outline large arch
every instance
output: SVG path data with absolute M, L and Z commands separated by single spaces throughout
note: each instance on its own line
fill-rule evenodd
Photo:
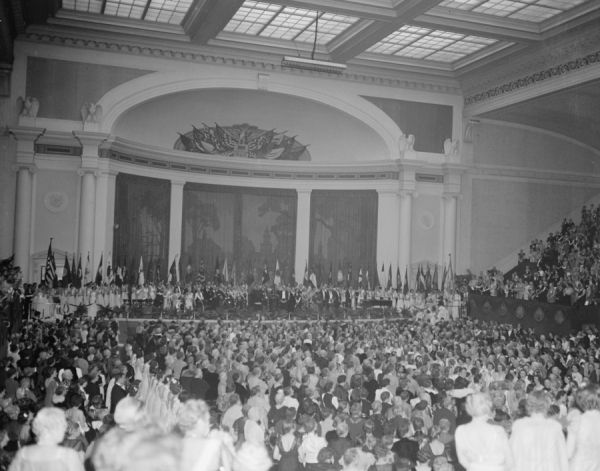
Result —
M 119 118 L 130 109 L 154 98 L 174 93 L 199 89 L 224 88 L 257 90 L 257 75 L 238 77 L 233 77 L 225 72 L 211 73 L 204 77 L 199 77 L 197 73 L 182 72 L 174 73 L 157 72 L 130 81 L 115 88 L 104 95 L 99 102 L 104 110 L 104 117 L 101 124 L 101 132 L 111 133 Z M 269 91 L 303 98 L 319 102 L 352 116 L 362 122 L 380 136 L 387 150 L 387 158 L 392 159 L 398 158 L 397 144 L 401 131 L 394 121 L 380 109 L 360 96 L 339 92 L 340 87 L 310 87 L 277 77 L 269 77 Z

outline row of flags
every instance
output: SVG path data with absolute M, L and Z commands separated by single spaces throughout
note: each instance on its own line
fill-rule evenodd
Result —
M 83 270 L 81 254 L 78 259 L 73 255 L 70 263 L 66 253 L 61 281 L 62 286 L 72 285 L 78 288 L 94 282 L 97 285 L 114 283 L 118 286 L 129 284 L 145 285 L 146 281 L 156 283 L 162 281 L 161 276 L 160 264 L 151 262 L 145 271 L 142 255 L 140 258 L 137 273 L 128 271 L 126 261 L 115 270 L 112 269 L 110 260 L 107 261 L 106 273 L 103 269 L 103 253 L 101 257 L 94 278 L 92 278 L 89 252 Z M 356 279 L 354 279 L 351 263 L 345 275 L 340 264 L 335 276 L 331 262 L 328 277 L 323 277 L 321 269 L 309 271 L 308 262 L 306 262 L 303 282 L 304 286 L 317 288 L 325 284 L 338 287 L 371 289 L 380 287 L 389 290 L 394 288 L 399 292 L 408 293 L 411 288 L 409 278 L 408 267 L 406 267 L 403 282 L 399 266 L 396 270 L 396 285 L 393 287 L 392 264 L 388 265 L 387 275 L 384 263 L 376 276 L 372 287 L 368 270 L 359 269 Z M 428 263 L 426 270 L 419 264 L 413 286 L 418 292 L 449 291 L 454 290 L 454 275 L 451 256 L 448 265 L 444 266 L 441 282 L 439 280 L 438 268 L 435 264 L 433 274 Z M 189 262 L 185 269 L 185 273 L 181 273 L 179 257 L 175 256 L 170 266 L 167 281 L 171 284 L 197 282 L 202 283 L 206 282 L 206 270 L 202 263 L 195 275 Z M 226 257 L 222 266 L 217 256 L 213 280 L 219 283 L 238 285 L 238 281 L 249 283 L 247 277 L 239 281 L 235 261 L 230 268 Z M 48 249 L 43 281 L 47 287 L 58 287 L 59 283 L 51 237 Z M 259 282 L 263 284 L 271 281 L 277 286 L 282 282 L 279 260 L 277 260 L 272 280 L 266 262 Z

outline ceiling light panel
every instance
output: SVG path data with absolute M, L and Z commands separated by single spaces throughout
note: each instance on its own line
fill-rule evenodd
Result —
M 224 31 L 283 40 L 297 41 L 310 43 L 314 41 L 315 27 L 315 21 L 318 14 L 319 16 L 317 35 L 317 44 L 324 45 L 328 43 L 358 21 L 360 18 L 325 12 L 323 13 L 308 9 L 289 7 L 263 2 L 245 1 L 224 29 Z
M 558 14 L 563 12 L 560 10 L 544 7 L 536 5 L 530 5 L 508 16 L 510 18 L 518 19 L 533 22 L 540 22 L 553 17 Z
M 587 0 L 444 0 L 438 6 L 451 9 L 475 12 L 491 16 L 507 17 L 524 21 L 533 22 L 537 23 L 553 17 L 586 2 Z
M 180 24 L 192 4 L 192 0 L 150 0 L 112 0 L 78 0 L 62 0 L 62 8 L 69 10 L 80 11 L 90 13 L 100 13 L 105 15 L 131 19 L 144 20 L 154 22 L 174 24 Z
M 181 23 L 185 15 L 191 6 L 193 0 L 151 0 L 146 15 L 144 19 L 151 21 L 154 21 L 162 23 L 177 24 Z
M 454 62 L 498 42 L 497 40 L 470 35 L 466 36 L 462 34 L 438 30 L 433 30 L 407 25 L 405 25 L 367 50 L 372 53 L 431 60 L 443 62 Z
M 62 8 L 70 10 L 80 11 L 92 13 L 100 13 L 102 8 L 103 0 L 63 0 L 62 4 Z

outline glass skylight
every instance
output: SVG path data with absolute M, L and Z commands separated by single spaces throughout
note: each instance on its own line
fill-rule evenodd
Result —
M 441 7 L 475 12 L 492 16 L 504 17 L 537 23 L 553 17 L 586 2 L 588 0 L 444 0 L 438 5 Z
M 497 42 L 493 39 L 455 33 L 418 27 L 409 25 L 405 25 L 367 50 L 367 52 L 419 59 L 423 59 L 449 63 L 454 62 Z
M 249 35 L 310 43 L 314 41 L 315 23 L 318 14 L 317 43 L 323 46 L 329 42 L 359 20 L 360 18 L 331 13 L 324 13 L 301 8 L 290 7 L 274 4 L 247 0 L 243 4 L 225 27 L 224 31 Z
M 72 10 L 90 13 L 100 13 L 109 16 L 114 16 L 124 18 L 136 19 L 160 23 L 175 24 L 180 24 L 191 5 L 193 0 L 106 0 L 106 3 L 102 0 L 62 0 L 62 8 Z

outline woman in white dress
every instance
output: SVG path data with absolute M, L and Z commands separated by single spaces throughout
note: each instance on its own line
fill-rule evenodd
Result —
M 600 386 L 591 384 L 577 392 L 576 399 L 577 404 L 583 413 L 574 418 L 568 428 L 567 449 L 569 460 L 569 471 L 600 471 Z
M 545 416 L 550 403 L 544 390 L 531 392 L 527 397 L 526 403 L 529 416 L 517 420 L 513 423 L 510 443 L 515 466 L 513 471 L 568 471 L 568 465 L 566 443 L 560 422 Z
M 512 458 L 507 433 L 501 426 L 493 425 L 488 422 L 492 414 L 492 402 L 490 396 L 485 393 L 476 393 L 467 397 L 466 404 L 466 410 L 472 416 L 472 421 L 457 428 L 455 436 L 456 450 L 459 462 L 468 471 L 512 471 Z
M 32 428 L 37 440 L 37 444 L 25 446 L 18 451 L 10 466 L 8 471 L 84 471 L 83 463 L 76 451 L 58 444 L 63 440 L 67 427 L 67 421 L 63 410 L 52 407 L 45 407 L 38 412 L 32 423 Z

